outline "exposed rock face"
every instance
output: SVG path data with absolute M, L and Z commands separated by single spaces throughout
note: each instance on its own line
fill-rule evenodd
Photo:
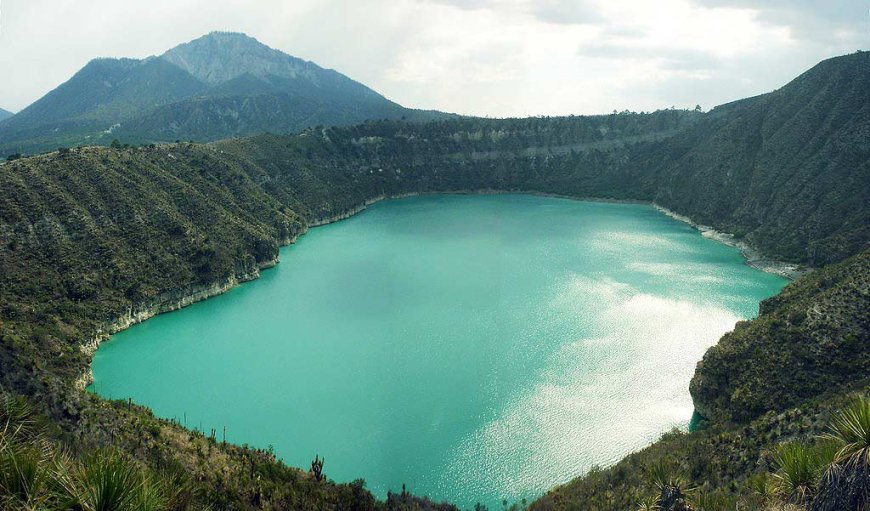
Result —
M 260 270 L 273 267 L 279 262 L 276 256 L 274 259 L 260 264 L 241 274 L 232 276 L 223 282 L 191 287 L 187 290 L 167 292 L 148 304 L 142 304 L 134 308 L 128 308 L 125 314 L 99 330 L 94 337 L 85 341 L 81 345 L 81 351 L 90 359 L 99 347 L 101 343 L 109 339 L 111 335 L 151 318 L 159 314 L 176 310 L 223 293 L 242 283 L 259 278 Z M 90 364 L 87 369 L 74 383 L 75 388 L 83 390 L 93 382 L 93 374 Z

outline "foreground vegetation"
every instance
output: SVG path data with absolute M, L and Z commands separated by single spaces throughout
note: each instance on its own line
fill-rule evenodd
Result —
M 808 442 L 790 441 L 778 444 L 768 454 L 772 462 L 769 471 L 755 473 L 747 479 L 746 497 L 736 498 L 720 492 L 707 493 L 704 488 L 691 488 L 683 476 L 675 474 L 672 469 L 663 463 L 646 467 L 648 480 L 657 492 L 640 502 L 639 509 L 716 511 L 721 510 L 783 510 L 787 509 L 821 511 L 864 510 L 870 505 L 870 398 L 857 398 L 841 410 L 835 413 L 825 433 Z
M 186 431 L 171 422 L 153 417 L 148 411 L 128 403 L 95 403 L 81 420 L 92 428 L 70 434 L 60 429 L 56 422 L 37 413 L 33 404 L 24 398 L 0 395 L 0 509 L 36 511 L 189 511 L 211 509 L 311 509 L 406 511 L 416 510 L 451 511 L 457 508 L 416 497 L 405 492 L 389 494 L 385 502 L 378 502 L 366 489 L 362 479 L 349 484 L 335 484 L 314 464 L 309 472 L 287 467 L 270 452 L 227 444 L 197 431 Z
M 182 143 L 153 146 L 71 149 L 9 161 L 0 167 L 0 383 L 0 393 L 17 403 L 22 395 L 50 425 L 34 434 L 6 429 L 4 456 L 28 461 L 28 473 L 39 474 L 40 491 L 10 491 L 20 506 L 56 506 L 66 493 L 56 480 L 66 472 L 80 489 L 96 467 L 109 464 L 143 495 L 128 498 L 171 505 L 174 484 L 193 509 L 447 509 L 402 491 L 378 503 L 361 483 L 337 484 L 310 472 L 286 467 L 268 451 L 226 445 L 201 432 L 188 431 L 130 403 L 109 402 L 81 391 L 96 344 L 112 333 L 158 313 L 219 293 L 276 263 L 279 246 L 290 242 L 310 225 L 352 212 L 372 199 L 409 193 L 503 190 L 654 202 L 734 234 L 771 256 L 821 267 L 763 304 L 758 319 L 740 325 L 704 357 L 691 386 L 697 409 L 706 417 L 702 432 L 674 433 L 614 466 L 559 487 L 532 506 L 541 509 L 631 509 L 652 496 L 647 473 L 675 474 L 703 493 L 706 502 L 747 503 L 755 476 L 798 454 L 775 453 L 782 441 L 812 441 L 853 392 L 865 390 L 870 346 L 870 250 L 870 148 L 865 139 L 870 120 L 870 55 L 860 54 L 827 61 L 775 93 L 717 108 L 707 114 L 669 110 L 648 114 L 504 120 L 458 119 L 415 125 L 386 120 L 348 128 L 315 128 L 294 136 L 262 136 L 203 145 Z M 175 472 L 185 472 L 187 479 L 172 483 Z M 819 482 L 811 494 L 823 495 Z

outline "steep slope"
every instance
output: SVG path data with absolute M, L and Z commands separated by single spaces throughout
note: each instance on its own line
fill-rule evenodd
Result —
M 92 61 L 69 80 L 0 126 L 0 154 L 29 153 L 82 144 L 106 144 L 117 137 L 129 142 L 153 142 L 180 139 L 205 141 L 268 131 L 286 133 L 317 125 L 348 125 L 371 119 L 399 118 L 430 119 L 438 114 L 406 109 L 339 73 L 290 56 L 270 48 L 243 34 L 213 33 L 171 49 L 161 56 L 144 59 L 99 59 Z
M 657 173 L 658 188 L 655 200 L 699 221 L 745 237 L 753 245 L 781 258 L 819 265 L 838 260 L 866 248 L 870 230 L 870 123 L 870 53 L 862 52 L 824 61 L 775 92 L 715 108 L 700 124 L 661 148 L 665 158 Z
M 843 262 L 832 265 L 799 279 L 776 296 L 761 303 L 759 318 L 751 322 L 740 323 L 715 346 L 709 349 L 698 366 L 690 387 L 697 411 L 709 420 L 717 422 L 745 422 L 771 410 L 777 411 L 798 405 L 805 400 L 830 390 L 851 385 L 870 376 L 870 350 L 867 343 L 870 338 L 870 249 Z
M 4 109 L 0 108 L 0 121 L 2 121 L 14 115 L 13 113 Z
M 111 139 L 112 129 L 143 111 L 202 92 L 206 88 L 204 84 L 172 64 L 154 58 L 141 61 L 132 59 L 98 59 L 90 62 L 69 80 L 0 126 L 0 145 L 6 153 L 31 151 L 51 147 Z

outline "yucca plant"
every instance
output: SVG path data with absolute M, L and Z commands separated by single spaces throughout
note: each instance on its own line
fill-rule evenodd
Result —
M 717 492 L 697 491 L 691 500 L 696 511 L 733 511 L 738 509 L 738 500 L 734 497 Z
M 24 397 L 0 396 L 0 438 L 5 439 L 6 443 L 14 440 L 23 441 L 34 439 L 44 432 L 45 422 L 35 412 L 30 404 Z
M 57 470 L 59 487 L 62 494 L 62 500 L 66 508 L 87 511 L 152 511 L 165 509 L 165 499 L 160 488 L 132 462 L 128 460 L 116 451 L 106 450 L 91 453 L 72 466 L 61 467 Z
M 656 489 L 660 491 L 666 488 L 675 487 L 684 490 L 686 485 L 685 479 L 675 470 L 662 460 L 656 463 L 646 467 L 646 475 L 648 480 Z
M 658 504 L 658 498 L 654 496 L 650 496 L 645 498 L 639 502 L 637 507 L 637 511 L 660 511 L 660 508 Z
M 170 511 L 165 493 L 167 486 L 164 481 L 159 480 L 148 474 L 141 474 L 142 479 L 141 483 L 138 487 L 134 501 L 131 510 L 140 511 Z
M 47 502 L 50 496 L 51 464 L 51 450 L 47 443 L 41 442 L 36 442 L 28 444 L 21 444 L 4 439 L 3 445 L 0 445 L 0 502 L 6 502 L 4 509 L 34 509 L 39 508 Z
M 165 506 L 167 511 L 184 511 L 189 509 L 194 498 L 194 487 L 183 467 L 175 465 L 160 472 L 160 481 L 162 488 L 162 493 L 165 499 Z
M 865 510 L 870 509 L 870 399 L 860 397 L 835 416 L 830 425 L 827 437 L 841 444 L 842 448 L 837 453 L 834 460 L 821 479 L 817 497 L 813 500 L 811 508 L 814 511 Z
M 774 454 L 774 459 L 777 469 L 773 476 L 778 494 L 787 502 L 803 505 L 809 502 L 815 494 L 822 475 L 834 460 L 839 449 L 840 445 L 833 441 L 823 441 L 811 446 L 794 442 L 780 444 Z
M 659 492 L 659 496 L 656 500 L 656 504 L 660 509 L 679 510 L 686 508 L 686 494 L 692 490 L 687 487 L 687 482 L 678 472 L 662 460 L 646 468 L 646 474 L 649 481 Z
M 749 489 L 749 493 L 745 501 L 745 506 L 748 510 L 765 508 L 770 505 L 777 502 L 779 497 L 778 492 L 777 480 L 768 473 L 764 472 L 749 476 L 747 480 L 747 485 Z

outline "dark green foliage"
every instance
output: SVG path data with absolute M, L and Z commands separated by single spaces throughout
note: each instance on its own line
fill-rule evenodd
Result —
M 836 415 L 830 426 L 829 438 L 843 446 L 836 455 L 833 462 L 820 479 L 818 493 L 811 505 L 811 511 L 832 511 L 846 509 L 866 509 L 870 504 L 870 399 L 864 398 L 856 401 Z
M 711 420 L 743 422 L 769 410 L 779 410 L 797 405 L 804 400 L 830 389 L 853 385 L 867 377 L 870 362 L 870 249 L 847 260 L 801 277 L 776 296 L 761 303 L 761 314 L 755 321 L 738 323 L 733 332 L 725 335 L 716 346 L 709 349 L 698 366 L 690 387 L 697 411 Z
M 833 442 L 822 442 L 812 446 L 795 442 L 789 442 L 778 445 L 774 451 L 773 460 L 776 470 L 774 474 L 777 491 L 783 500 L 800 505 L 805 505 L 812 500 L 816 493 L 821 476 L 834 460 L 841 445 Z

